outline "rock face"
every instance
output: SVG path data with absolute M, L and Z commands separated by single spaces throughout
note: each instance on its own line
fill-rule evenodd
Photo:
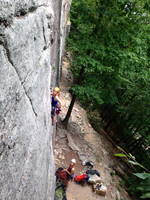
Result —
M 52 69 L 52 76 L 51 87 L 53 87 L 57 82 L 57 86 L 59 84 L 60 74 L 61 76 L 61 71 L 62 59 L 64 52 L 65 39 L 70 29 L 70 21 L 68 16 L 69 10 L 70 12 L 70 7 L 72 0 L 53 0 L 53 7 L 55 11 L 54 15 L 54 19 L 55 23 L 53 25 L 53 29 L 51 41 L 52 43 L 51 53 L 52 57 L 51 61 Z M 54 66 L 58 66 L 57 68 Z
M 67 14 L 70 8 L 71 0 L 0 0 L 0 200 L 53 200 L 55 183 L 54 172 L 55 171 L 53 155 L 53 146 L 52 142 L 53 130 L 51 124 L 50 109 L 50 85 L 54 86 L 59 79 L 61 62 L 63 53 L 65 38 L 68 29 L 67 18 Z

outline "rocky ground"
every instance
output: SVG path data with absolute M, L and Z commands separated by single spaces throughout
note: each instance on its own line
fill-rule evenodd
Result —
M 74 158 L 78 161 L 77 162 L 75 174 L 81 174 L 84 170 L 84 166 L 82 166 L 82 161 L 89 160 L 94 161 L 94 168 L 100 172 L 103 182 L 107 187 L 107 193 L 105 197 L 97 195 L 93 192 L 91 187 L 87 185 L 83 186 L 78 185 L 73 182 L 69 182 L 67 190 L 67 200 L 101 200 L 105 199 L 110 200 L 131 200 L 131 198 L 128 194 L 121 178 L 116 175 L 115 168 L 122 172 L 122 165 L 121 161 L 115 158 L 113 154 L 118 152 L 115 146 L 108 140 L 103 132 L 97 133 L 91 126 L 87 118 L 86 112 L 80 105 L 77 101 L 74 106 L 67 130 L 64 129 L 60 122 L 58 122 L 57 127 L 55 142 L 55 148 L 54 150 L 56 167 L 68 167 L 71 159 Z M 66 113 L 71 100 L 71 97 L 68 91 L 72 83 L 72 78 L 69 67 L 69 63 L 66 59 L 63 63 L 62 77 L 61 86 L 61 98 L 63 103 L 62 110 L 60 115 L 60 119 L 63 119 Z

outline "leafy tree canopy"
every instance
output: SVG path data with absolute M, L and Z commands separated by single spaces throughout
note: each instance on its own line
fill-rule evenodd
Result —
M 149 0 L 83 0 L 73 0 L 71 14 L 71 19 L 72 25 L 69 39 L 68 40 L 68 47 L 72 54 L 72 70 L 75 80 L 75 84 L 72 90 L 84 104 L 87 108 L 98 109 L 103 105 L 111 105 L 117 114 L 124 123 L 124 127 L 127 129 L 126 134 L 133 135 L 137 141 L 136 146 L 141 145 L 141 147 L 145 149 L 146 154 L 144 159 L 148 167 L 147 155 L 150 155 L 149 149 L 150 141 L 149 130 L 150 132 L 150 49 L 150 4 Z M 78 81 L 81 76 L 82 71 L 82 77 L 80 81 Z

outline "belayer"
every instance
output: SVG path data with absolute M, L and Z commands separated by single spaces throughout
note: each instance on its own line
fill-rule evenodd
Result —
M 52 110 L 51 111 L 52 125 L 57 122 L 57 117 L 59 114 L 61 110 L 61 103 L 62 105 L 60 98 L 59 99 L 60 93 L 60 89 L 57 87 L 55 87 L 52 92 L 51 102 L 51 106 Z
M 55 176 L 56 174 L 56 183 L 57 181 L 57 180 L 61 180 L 61 181 L 65 188 L 66 187 L 67 187 L 69 181 L 72 180 L 73 180 L 74 176 L 76 161 L 75 159 L 72 159 L 70 164 L 68 168 L 58 168 L 56 171 Z

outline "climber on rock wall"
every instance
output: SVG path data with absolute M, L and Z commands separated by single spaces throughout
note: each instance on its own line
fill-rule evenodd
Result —
M 61 106 L 62 104 L 60 98 L 59 99 L 60 93 L 60 89 L 57 87 L 56 86 L 53 90 L 51 100 L 51 106 L 52 110 L 51 111 L 52 124 L 53 126 L 56 122 L 57 124 L 57 117 L 59 114 L 61 110 Z

